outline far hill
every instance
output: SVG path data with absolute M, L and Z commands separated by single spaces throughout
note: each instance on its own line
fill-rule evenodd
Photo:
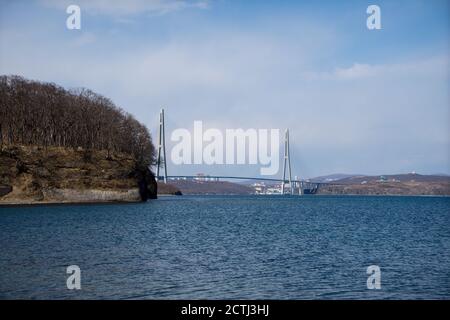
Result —
M 351 174 L 346 174 L 336 173 L 338 174 L 333 174 L 322 176 L 315 177 L 309 180 L 316 182 L 330 182 L 337 181 L 343 179 L 352 177 L 356 176 L 360 176 L 361 175 Z
M 450 195 L 450 177 L 441 175 L 424 175 L 413 173 L 401 174 L 373 176 L 355 175 L 332 181 L 320 187 L 318 194 L 347 194 L 370 195 Z M 313 179 L 311 181 L 317 181 Z
M 407 174 L 380 175 L 375 176 L 355 175 L 350 176 L 335 180 L 335 182 L 349 184 L 361 183 L 365 181 L 368 182 L 382 181 L 401 182 L 446 182 L 450 181 L 450 177 L 441 175 L 423 175 L 415 173 L 409 173 Z
M 347 174 L 332 174 L 308 179 L 309 181 L 322 183 L 319 188 L 317 194 L 354 195 L 450 195 L 450 176 L 444 175 L 424 175 L 413 173 L 408 174 L 396 174 L 371 176 Z M 279 187 L 280 183 L 270 182 L 266 182 L 265 186 Z M 251 186 L 255 181 L 248 180 L 241 182 L 247 186 Z
M 254 190 L 252 187 L 236 183 L 225 181 L 209 181 L 187 180 L 171 180 L 170 184 L 180 190 L 182 194 L 212 195 L 247 195 L 254 194 Z

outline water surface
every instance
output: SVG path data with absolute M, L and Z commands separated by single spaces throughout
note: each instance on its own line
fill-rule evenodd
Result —
M 0 298 L 68 299 L 323 299 L 450 299 L 450 197 L 385 197 L 321 196 L 288 197 L 274 196 L 183 196 L 179 197 L 166 197 L 146 203 L 113 205 L 79 205 L 0 208 Z M 68 290 L 66 286 L 66 267 L 77 264 L 81 269 L 81 290 Z M 368 290 L 366 269 L 370 265 L 378 265 L 381 269 L 381 290 Z

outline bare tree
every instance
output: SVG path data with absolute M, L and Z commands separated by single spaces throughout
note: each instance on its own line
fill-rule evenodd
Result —
M 30 145 L 53 146 L 102 150 L 107 150 L 109 157 L 112 152 L 123 152 L 134 156 L 139 165 L 147 166 L 154 162 L 155 151 L 150 134 L 147 129 L 130 115 L 119 108 L 109 99 L 86 89 L 67 90 L 55 84 L 27 80 L 18 76 L 0 76 L 0 146 L 7 145 Z

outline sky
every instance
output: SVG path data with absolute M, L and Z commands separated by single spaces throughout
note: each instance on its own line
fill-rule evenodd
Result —
M 233 129 L 290 129 L 290 149 L 293 175 L 305 178 L 337 173 L 378 175 L 415 172 L 425 174 L 450 173 L 450 79 L 449 74 L 450 2 L 437 0 L 344 1 L 168 0 L 70 0 L 0 1 L 0 74 L 14 74 L 41 81 L 53 82 L 68 88 L 85 87 L 108 97 L 147 126 L 156 140 L 159 108 L 165 107 L 167 154 L 174 147 L 169 135 L 177 128 L 192 130 L 195 120 L 202 120 L 204 128 Z M 260 165 L 176 165 L 168 160 L 169 175 L 204 173 L 222 175 L 259 176 Z M 81 8 L 81 30 L 69 30 L 66 26 L 66 7 L 75 3 Z M 377 4 L 381 10 L 381 30 L 369 30 L 366 25 L 368 5 Z

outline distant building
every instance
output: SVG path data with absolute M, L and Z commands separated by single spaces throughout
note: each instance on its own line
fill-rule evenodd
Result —
M 267 195 L 274 194 L 281 194 L 281 185 L 280 187 L 276 186 L 275 187 L 271 187 L 267 188 L 265 194 L 269 194 Z
M 195 178 L 194 179 L 194 180 L 199 181 L 206 181 L 205 175 L 202 173 L 197 173 Z
M 264 195 L 281 194 L 281 184 L 279 185 L 267 185 L 263 182 L 256 182 L 258 183 L 254 183 L 251 185 L 255 191 L 255 194 L 260 195 Z
M 255 194 L 265 194 L 266 192 L 266 186 L 264 182 L 258 183 L 259 182 L 252 184 L 252 186 L 255 190 Z

